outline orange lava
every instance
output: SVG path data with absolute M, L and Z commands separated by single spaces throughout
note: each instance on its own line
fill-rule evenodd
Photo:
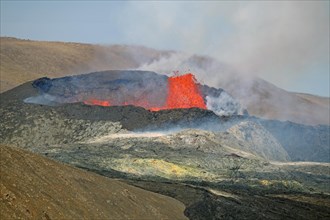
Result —
M 171 77 L 168 80 L 168 90 L 169 88 L 166 106 L 165 108 L 167 109 L 184 108 L 190 108 L 195 107 L 199 108 L 206 109 L 206 106 L 199 90 L 198 89 L 194 75 L 190 73 L 184 75 Z
M 143 107 L 152 111 L 156 111 L 168 109 L 189 108 L 195 107 L 203 109 L 207 109 L 203 98 L 200 92 L 196 83 L 196 79 L 192 73 L 189 73 L 184 75 L 178 76 L 168 77 L 168 93 L 166 103 L 163 107 L 157 107 L 153 106 L 146 100 L 138 100 L 134 102 L 126 103 L 121 104 L 123 105 L 129 105 L 129 104 Z M 95 99 L 91 99 L 83 102 L 88 105 L 111 106 L 110 101 L 99 100 Z
M 111 106 L 110 102 L 108 101 L 104 101 L 95 99 L 91 99 L 83 102 L 85 103 L 83 104 L 90 105 L 94 105 L 103 106 L 108 107 L 106 106 Z

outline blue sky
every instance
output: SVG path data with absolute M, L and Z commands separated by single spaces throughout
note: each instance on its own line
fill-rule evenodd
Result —
M 256 74 L 280 87 L 288 90 L 315 94 L 329 97 L 329 1 L 275 1 L 271 2 L 261 1 L 237 1 L 233 2 L 225 1 L 196 1 L 190 2 L 150 1 L 146 2 L 112 1 L 1 1 L 1 36 L 11 36 L 25 39 L 55 41 L 65 41 L 104 44 L 133 44 L 142 45 L 158 49 L 167 49 L 212 56 L 231 65 L 247 76 Z

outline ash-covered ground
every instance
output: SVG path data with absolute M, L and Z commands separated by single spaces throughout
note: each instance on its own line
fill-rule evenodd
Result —
M 108 94 L 104 87 L 108 83 L 114 83 L 122 92 L 127 84 L 140 87 L 139 83 L 133 83 L 120 78 L 120 82 L 126 85 L 117 85 L 120 71 L 109 71 L 94 74 L 103 87 L 91 82 L 93 74 L 84 75 L 79 78 L 80 82 L 76 83 L 77 78 L 47 79 L 27 83 L 1 94 L 1 122 L 0 143 L 18 146 L 62 162 L 110 177 L 123 179 L 131 184 L 178 199 L 186 205 L 185 215 L 192 219 L 263 219 L 267 218 L 274 219 L 294 218 L 299 219 L 325 219 L 329 217 L 330 198 L 329 179 L 329 125 L 309 126 L 286 122 L 265 120 L 249 116 L 238 108 L 236 102 L 232 105 L 228 104 L 221 108 L 223 102 L 212 103 L 218 111 L 197 108 L 151 111 L 131 105 L 106 107 L 83 104 L 87 93 L 89 98 L 98 94 Z M 219 98 L 224 90 L 201 86 L 203 97 L 206 101 L 209 94 Z M 238 109 L 227 114 L 218 113 L 225 110 L 229 107 Z M 156 73 L 143 73 L 158 79 Z M 103 91 L 94 92 L 94 87 Z M 102 100 L 106 97 L 95 97 Z M 81 86 L 84 81 L 86 85 Z M 130 72 L 136 74 L 140 72 Z

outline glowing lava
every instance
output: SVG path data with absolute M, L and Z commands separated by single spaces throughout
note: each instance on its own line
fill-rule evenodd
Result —
M 195 107 L 199 108 L 206 109 L 206 106 L 198 88 L 196 82 L 196 80 L 193 74 L 189 73 L 184 75 L 171 77 L 168 80 L 168 90 L 169 88 L 168 94 L 167 101 L 165 109 L 186 108 L 190 108 Z
M 108 107 L 106 106 L 111 106 L 110 102 L 108 101 L 104 101 L 95 99 L 91 99 L 83 102 L 85 103 L 83 104 L 90 105 L 94 105 L 103 106 Z
M 165 105 L 160 107 L 154 106 L 145 99 L 141 100 L 137 100 L 133 102 L 128 103 L 126 102 L 121 105 L 127 105 L 129 104 L 143 107 L 152 111 L 156 111 L 168 109 L 187 108 L 191 108 L 195 107 L 199 108 L 206 109 L 206 106 L 203 98 L 200 92 L 196 83 L 196 80 L 193 74 L 189 73 L 184 75 L 178 76 L 173 76 L 168 78 L 168 93 Z M 91 100 L 84 101 L 85 104 L 90 105 L 111 106 L 111 102 L 107 101 L 94 99 L 89 99 Z

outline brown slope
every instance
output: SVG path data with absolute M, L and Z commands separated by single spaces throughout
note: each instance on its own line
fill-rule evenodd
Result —
M 47 76 L 51 78 L 111 69 L 128 69 L 137 67 L 142 63 L 148 62 L 166 52 L 161 52 L 143 47 L 136 46 L 114 45 L 110 46 L 75 43 L 53 42 L 23 40 L 14 38 L 0 37 L 0 71 L 1 75 L 0 80 L 0 92 L 5 91 L 25 82 L 33 80 L 42 77 Z
M 330 98 L 318 96 L 309 94 L 301 93 L 295 93 L 293 94 L 304 99 L 313 103 L 324 107 L 328 107 L 329 109 L 330 103 Z
M 0 156 L 1 160 L 0 205 L 0 215 L 1 219 L 16 219 L 20 218 L 25 219 L 187 219 L 183 214 L 184 209 L 184 205 L 175 199 L 134 187 L 119 181 L 110 179 L 65 165 L 19 149 L 6 146 L 0 146 L 1 152 Z
M 263 80 L 257 80 L 254 87 L 255 91 L 250 92 L 257 95 L 254 96 L 259 96 L 258 102 L 253 101 L 248 105 L 251 113 L 260 117 L 271 119 L 275 119 L 284 121 L 288 120 L 294 122 L 304 124 L 314 125 L 321 124 L 330 124 L 329 114 L 330 106 L 324 103 L 328 102 L 328 104 L 330 99 L 325 97 L 321 98 L 322 102 L 320 102 L 318 96 L 309 95 L 307 99 L 306 97 L 292 93 L 279 88 Z M 260 84 L 265 84 L 261 87 Z
M 219 86 L 220 86 L 227 91 L 236 99 L 247 108 L 248 112 L 251 114 L 262 118 L 296 122 L 297 123 L 313 125 L 322 124 L 330 124 L 329 111 L 330 111 L 329 98 L 327 97 L 320 97 L 306 94 L 292 93 L 277 87 L 274 85 L 266 81 L 259 78 L 247 79 L 241 78 L 237 78 L 234 80 L 222 81 Z

